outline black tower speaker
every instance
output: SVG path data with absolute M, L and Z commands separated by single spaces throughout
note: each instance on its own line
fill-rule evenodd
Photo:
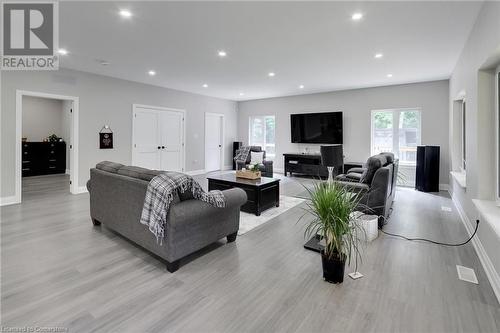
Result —
M 416 189 L 423 192 L 439 192 L 439 176 L 440 154 L 440 146 L 418 146 L 417 149 L 416 177 L 415 186 Z
M 234 158 L 236 155 L 236 151 L 242 147 L 243 143 L 244 142 L 233 142 L 233 152 L 232 169 L 235 170 L 236 170 L 236 164 L 234 160 Z

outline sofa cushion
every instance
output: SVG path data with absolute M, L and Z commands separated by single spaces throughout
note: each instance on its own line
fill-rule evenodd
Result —
M 121 168 L 125 166 L 122 164 L 109 161 L 102 161 L 96 165 L 96 169 L 113 173 L 117 173 L 117 171 Z
M 123 166 L 118 170 L 118 174 L 134 178 L 141 179 L 139 175 L 149 170 L 144 168 L 135 166 Z
M 155 177 L 162 173 L 164 171 L 158 170 L 145 169 L 139 173 L 139 178 L 141 179 L 149 182 L 150 181 Z
M 362 178 L 363 174 L 361 173 L 357 173 L 353 172 L 353 173 L 350 172 L 346 175 L 346 179 L 347 177 L 348 179 L 360 182 Z
M 371 184 L 372 181 L 376 171 L 385 165 L 387 161 L 386 157 L 380 154 L 372 156 L 367 160 L 366 168 L 366 170 L 363 174 L 362 179 L 361 177 L 361 182 L 367 184 Z

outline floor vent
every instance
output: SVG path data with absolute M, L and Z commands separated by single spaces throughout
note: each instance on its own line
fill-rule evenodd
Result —
M 478 284 L 478 281 L 475 273 L 473 269 L 466 267 L 458 265 L 456 265 L 457 269 L 458 276 L 460 280 L 466 281 L 472 283 Z
M 452 212 L 452 208 L 447 206 L 441 206 L 441 210 L 444 211 L 448 212 Z

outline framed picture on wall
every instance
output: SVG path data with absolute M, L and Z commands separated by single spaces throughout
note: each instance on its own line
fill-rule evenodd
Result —
M 108 125 L 105 125 L 101 130 L 99 133 L 99 148 L 102 149 L 113 149 L 113 133 L 111 129 Z

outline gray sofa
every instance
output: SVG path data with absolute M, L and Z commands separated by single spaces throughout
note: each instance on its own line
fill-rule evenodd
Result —
M 359 209 L 365 213 L 379 216 L 379 227 L 383 226 L 389 217 L 392 205 L 395 198 L 399 160 L 394 158 L 394 154 L 390 153 L 380 153 L 369 158 L 364 168 L 351 168 L 347 174 L 338 175 L 335 179 L 338 183 L 343 185 L 353 192 L 360 193 L 360 198 Z
M 265 177 L 273 177 L 273 161 L 269 160 L 266 160 L 266 152 L 262 150 L 263 149 L 259 146 L 251 146 L 250 149 L 251 152 L 263 152 L 263 163 L 259 165 L 259 170 L 261 171 L 261 175 Z M 247 167 L 245 166 L 251 162 L 251 154 L 249 154 L 246 162 L 238 161 L 236 161 L 236 164 L 237 170 L 242 170 L 240 169 Z M 235 153 L 238 154 L 239 150 Z
M 213 243 L 226 236 L 228 242 L 235 241 L 239 226 L 240 208 L 247 200 L 246 194 L 243 190 L 236 188 L 223 191 L 226 201 L 226 208 L 215 208 L 204 202 L 192 199 L 192 194 L 177 194 L 170 208 L 165 229 L 166 234 L 161 246 L 157 241 L 155 236 L 149 231 L 148 227 L 139 222 L 142 211 L 147 185 L 152 178 L 161 172 L 137 167 L 133 167 L 111 162 L 102 162 L 90 170 L 90 180 L 86 183 L 90 194 L 90 212 L 93 224 L 98 225 L 103 224 L 156 255 L 164 261 L 169 272 L 175 272 L 178 268 L 180 259 Z

